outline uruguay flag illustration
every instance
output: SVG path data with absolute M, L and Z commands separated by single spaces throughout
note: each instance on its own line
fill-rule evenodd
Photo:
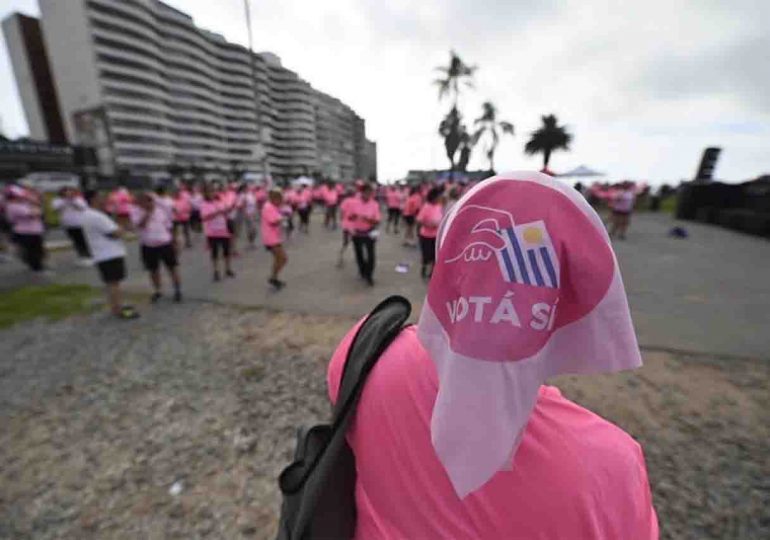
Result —
M 506 282 L 553 288 L 559 288 L 559 263 L 549 235 L 543 221 L 541 220 L 498 230 L 505 242 L 505 246 L 497 251 L 497 256 L 502 276 Z

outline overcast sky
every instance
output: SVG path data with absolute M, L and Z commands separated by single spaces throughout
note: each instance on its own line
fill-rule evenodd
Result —
M 409 168 L 447 167 L 436 125 L 449 105 L 437 102 L 433 67 L 447 62 L 449 48 L 454 48 L 466 62 L 478 65 L 476 88 L 461 101 L 464 114 L 471 119 L 478 116 L 481 102 L 488 99 L 497 104 L 501 117 L 515 124 L 516 135 L 500 144 L 496 159 L 497 170 L 541 167 L 539 159 L 523 155 L 523 146 L 542 114 L 555 113 L 574 135 L 571 152 L 554 154 L 550 167 L 558 172 L 583 164 L 608 172 L 612 178 L 632 178 L 660 182 L 693 177 L 702 149 L 710 144 L 724 147 L 716 176 L 729 181 L 745 180 L 770 171 L 770 0 L 580 0 L 523 2 L 515 0 L 252 0 L 256 50 L 276 52 L 285 64 L 316 87 L 342 99 L 366 119 L 368 136 L 378 142 L 379 176 L 384 179 L 402 178 Z M 171 5 L 192 15 L 197 25 L 222 34 L 229 40 L 247 44 L 242 0 L 168 0 Z M 5 133 L 14 137 L 27 131 L 4 43 L 0 41 L 0 115 Z M 15 10 L 34 15 L 38 13 L 36 0 L 0 0 L 0 18 Z M 480 151 L 470 165 L 487 167 Z

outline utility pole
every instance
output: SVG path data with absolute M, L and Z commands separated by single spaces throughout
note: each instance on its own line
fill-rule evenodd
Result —
M 263 120 L 262 109 L 257 81 L 257 77 L 256 56 L 253 50 L 253 42 L 250 9 L 250 0 L 244 0 L 245 14 L 248 33 L 248 37 L 249 53 L 252 77 L 252 84 L 254 93 L 255 109 L 257 120 L 257 139 L 256 148 L 252 151 L 261 164 L 262 181 L 266 184 L 269 172 L 268 168 L 266 146 L 263 137 Z

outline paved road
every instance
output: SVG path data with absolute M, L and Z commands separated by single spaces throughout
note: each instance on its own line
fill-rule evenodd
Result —
M 690 223 L 684 224 L 691 234 L 689 240 L 667 238 L 666 232 L 675 222 L 665 215 L 641 214 L 635 217 L 629 240 L 615 243 L 640 342 L 644 346 L 676 349 L 687 351 L 769 358 L 770 354 L 770 287 L 767 276 L 770 259 L 770 242 L 719 228 Z M 184 290 L 187 298 L 248 306 L 321 314 L 361 315 L 387 294 L 399 293 L 411 299 L 417 313 L 426 289 L 419 276 L 419 255 L 416 250 L 402 247 L 400 239 L 386 234 L 378 243 L 378 262 L 375 288 L 371 289 L 357 279 L 351 250 L 347 254 L 345 267 L 338 269 L 335 265 L 341 233 L 322 230 L 317 224 L 318 214 L 310 235 L 296 236 L 288 245 L 290 261 L 284 276 L 290 286 L 276 294 L 266 283 L 271 255 L 262 249 L 244 250 L 234 265 L 237 278 L 212 284 L 208 260 L 201 239 L 197 239 L 195 247 L 182 253 Z M 99 284 L 95 271 L 76 268 L 71 252 L 60 252 L 51 256 L 57 282 Z M 150 293 L 148 281 L 139 264 L 138 247 L 133 243 L 129 247 L 129 278 L 126 285 L 129 290 Z M 0 264 L 0 279 L 5 287 L 31 282 L 28 273 L 15 263 Z M 410 263 L 409 273 L 399 274 L 394 269 L 400 262 Z

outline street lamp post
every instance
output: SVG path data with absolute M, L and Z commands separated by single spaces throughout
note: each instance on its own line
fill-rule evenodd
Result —
M 250 9 L 250 0 L 244 0 L 245 14 L 248 33 L 248 39 L 250 62 L 255 103 L 257 120 L 257 139 L 256 148 L 252 151 L 260 162 L 263 182 L 267 182 L 268 171 L 267 154 L 265 144 L 263 140 L 263 120 L 262 109 L 257 82 L 256 56 L 253 50 L 253 42 Z

